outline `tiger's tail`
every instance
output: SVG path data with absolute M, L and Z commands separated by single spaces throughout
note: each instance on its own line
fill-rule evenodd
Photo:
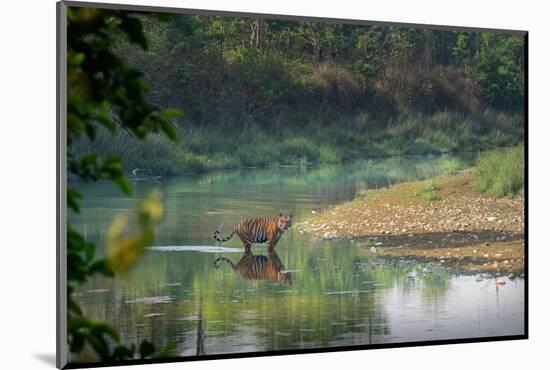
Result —
M 224 242 L 232 238 L 236 232 L 236 230 L 233 230 L 227 237 L 223 238 L 220 237 L 220 233 L 219 231 L 215 231 L 214 236 L 213 234 L 214 239 L 220 242 Z
M 229 259 L 225 257 L 218 257 L 214 262 L 214 264 L 215 268 L 219 268 L 221 264 L 222 261 L 224 261 L 229 264 L 232 268 L 233 269 L 235 269 L 235 265 L 234 262 Z

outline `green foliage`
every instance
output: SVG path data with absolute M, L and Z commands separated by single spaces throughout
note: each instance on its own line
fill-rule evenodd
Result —
M 81 234 L 77 232 L 69 226 L 67 235 L 68 243 L 71 247 L 68 251 L 67 256 L 67 279 L 74 282 L 83 283 L 87 280 L 88 276 L 98 273 L 108 276 L 112 276 L 112 272 L 104 259 L 95 259 L 95 247 L 93 243 L 87 242 Z
M 74 353 L 80 353 L 86 345 L 90 346 L 102 361 L 118 361 L 134 357 L 135 346 L 128 347 L 120 344 L 120 337 L 114 328 L 104 322 L 90 319 L 86 317 L 73 297 L 74 283 L 82 284 L 86 283 L 90 277 L 99 274 L 106 276 L 112 276 L 116 273 L 125 273 L 135 264 L 145 249 L 152 241 L 154 234 L 154 227 L 160 220 L 162 216 L 162 206 L 159 193 L 153 193 L 150 197 L 142 201 L 138 209 L 138 222 L 141 232 L 138 236 L 121 235 L 126 222 L 121 216 L 114 221 L 110 228 L 107 258 L 95 259 L 95 244 L 86 241 L 82 235 L 68 226 L 67 276 L 68 286 L 68 315 L 67 328 L 69 349 Z M 150 358 L 155 352 L 155 348 L 149 341 L 143 341 L 140 346 L 139 352 L 140 358 Z M 115 342 L 114 346 L 109 344 Z
M 342 151 L 338 148 L 329 144 L 324 144 L 319 147 L 319 158 L 320 162 L 325 163 L 338 163 L 342 162 L 343 158 Z
M 524 146 L 520 145 L 513 148 L 494 151 L 482 154 L 479 159 L 474 173 L 475 179 L 475 185 L 478 190 L 491 193 L 492 195 L 500 197 L 517 195 L 524 189 Z
M 284 156 L 290 158 L 292 162 L 300 161 L 303 157 L 307 161 L 316 161 L 319 157 L 319 151 L 317 146 L 311 138 L 304 136 L 294 136 L 288 138 L 281 143 L 281 151 L 286 154 Z
M 418 192 L 418 195 L 422 197 L 424 199 L 431 202 L 432 201 L 437 201 L 442 199 L 442 197 L 440 193 L 440 188 L 433 180 L 430 180 L 423 182 Z
M 141 232 L 137 235 L 124 235 L 123 233 L 128 223 L 128 218 L 124 215 L 119 215 L 111 224 L 109 230 L 107 244 L 107 263 L 110 270 L 118 274 L 125 274 L 134 266 L 144 253 L 146 248 L 152 244 L 154 237 L 154 228 L 161 220 L 163 216 L 163 207 L 161 201 L 161 195 L 159 191 L 153 191 L 150 196 L 139 203 L 137 223 Z
M 400 114 L 405 109 L 426 113 L 442 110 L 456 110 L 466 113 L 475 113 L 486 106 L 513 111 L 521 109 L 516 103 L 522 101 L 523 83 L 519 75 L 523 74 L 523 39 L 517 36 L 482 33 L 438 31 L 393 27 L 367 26 L 206 16 L 178 15 L 167 25 L 152 20 L 145 23 L 144 32 L 151 41 L 147 52 L 121 44 L 119 48 L 131 64 L 142 69 L 157 101 L 185 108 L 192 122 L 216 126 L 219 115 L 225 115 L 241 129 L 251 121 L 268 126 L 279 112 L 304 111 L 322 114 L 336 109 L 349 115 L 361 111 L 383 116 Z M 504 96 L 515 104 L 503 106 Z M 500 90 L 502 96 L 495 95 Z
M 178 125 L 179 143 L 171 143 L 160 135 L 149 135 L 143 142 L 131 132 L 111 137 L 103 133 L 109 129 L 96 129 L 93 144 L 81 139 L 74 146 L 79 155 L 97 153 L 120 156 L 123 160 L 125 173 L 139 167 L 154 175 L 168 175 L 242 166 L 267 166 L 280 164 L 333 163 L 369 156 L 419 155 L 492 149 L 496 147 L 518 145 L 523 135 L 523 121 L 521 107 L 523 92 L 523 42 L 522 37 L 471 32 L 451 32 L 388 27 L 348 25 L 210 16 L 177 15 L 167 23 L 141 16 L 148 49 L 137 48 L 120 36 L 114 48 L 132 68 L 143 71 L 143 78 L 151 87 L 148 96 L 158 104 L 181 107 L 189 114 Z
M 393 119 L 389 125 L 363 112 L 356 115 L 338 114 L 312 117 L 297 128 L 285 123 L 301 121 L 301 115 L 282 115 L 269 121 L 271 127 L 263 127 L 261 123 L 247 125 L 246 130 L 240 130 L 223 121 L 212 126 L 201 127 L 190 124 L 180 129 L 181 139 L 176 143 L 156 133 L 141 141 L 123 132 L 112 135 L 105 130 L 99 130 L 96 141 L 81 139 L 75 146 L 75 152 L 82 156 L 88 153 L 109 153 L 120 157 L 124 166 L 123 170 L 128 173 L 138 167 L 142 173 L 153 176 L 198 173 L 210 170 L 246 167 L 268 167 L 282 164 L 289 165 L 332 163 L 340 163 L 367 157 L 380 157 L 402 155 L 434 155 L 464 151 L 476 151 L 516 145 L 523 141 L 523 120 L 521 115 L 503 114 L 490 109 L 474 115 L 446 111 L 430 114 L 407 112 Z
M 481 35 L 481 46 L 476 56 L 476 76 L 481 89 L 481 95 L 492 105 L 498 108 L 512 110 L 517 110 L 522 108 L 524 103 L 524 43 L 522 38 L 518 36 L 510 36 L 486 33 Z
M 174 141 L 176 137 L 176 129 L 169 119 L 182 117 L 180 110 L 170 109 L 162 110 L 147 101 L 148 86 L 139 71 L 129 67 L 125 61 L 112 50 L 122 36 L 131 43 L 147 50 L 148 43 L 141 21 L 135 13 L 119 11 L 69 7 L 67 11 L 68 24 L 67 35 L 68 108 L 67 115 L 67 167 L 69 176 L 85 182 L 107 180 L 115 182 L 124 193 L 131 194 L 132 188 L 125 176 L 120 158 L 113 156 L 102 157 L 93 152 L 79 153 L 74 146 L 85 136 L 89 142 L 95 142 L 99 130 L 105 130 L 114 135 L 119 127 L 138 139 L 144 139 L 148 133 L 160 131 Z M 71 352 L 77 354 L 89 347 L 101 360 L 117 361 L 134 357 L 138 353 L 141 359 L 152 357 L 156 351 L 153 345 L 146 341 L 141 343 L 137 352 L 135 345 L 129 347 L 121 345 L 118 333 L 106 323 L 86 317 L 73 297 L 76 284 L 82 284 L 98 273 L 107 276 L 128 271 L 154 236 L 154 228 L 162 216 L 162 207 L 158 193 L 140 203 L 138 215 L 138 224 L 141 232 L 139 236 L 122 235 L 124 222 L 116 219 L 112 227 L 113 231 L 110 239 L 107 258 L 95 258 L 95 244 L 89 242 L 68 224 L 67 239 L 67 299 L 68 309 L 67 326 L 68 344 Z M 73 212 L 78 213 L 81 194 L 70 186 L 67 191 L 67 205 Z
M 444 175 L 453 175 L 467 167 L 467 163 L 463 160 L 459 158 L 453 157 L 454 158 L 449 158 L 444 161 L 442 165 Z
M 118 43 L 117 38 L 124 34 L 131 43 L 137 44 L 147 51 L 148 45 L 141 22 L 134 13 L 121 11 L 86 8 L 68 8 L 67 14 L 68 20 L 67 40 L 68 44 L 67 56 L 68 70 L 68 145 L 82 134 L 86 134 L 92 141 L 95 137 L 97 126 L 101 125 L 113 132 L 118 125 L 140 138 L 144 138 L 148 132 L 162 130 L 171 138 L 175 138 L 174 127 L 168 119 L 177 116 L 181 116 L 181 112 L 174 110 L 162 110 L 148 102 L 145 96 L 149 89 L 138 70 L 129 67 L 122 58 L 115 54 L 111 49 Z
M 88 154 L 72 160 L 68 164 L 68 171 L 77 176 L 83 181 L 87 182 L 91 181 L 108 180 L 114 181 L 124 193 L 130 195 L 132 190 L 130 184 L 124 175 L 122 169 L 122 165 L 118 157 L 110 156 L 102 160 L 93 154 Z M 69 189 L 69 205 L 73 210 L 78 211 L 77 201 L 76 200 L 79 196 L 78 192 L 73 189 Z

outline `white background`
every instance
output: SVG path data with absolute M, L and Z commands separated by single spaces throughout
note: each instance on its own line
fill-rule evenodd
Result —
M 12 0 L 3 2 L 0 23 L 1 30 L 0 79 L 1 106 L 0 121 L 0 168 L 1 292 L 0 361 L 2 368 L 53 368 L 55 349 L 55 126 L 55 0 Z M 550 123 L 546 116 L 550 102 L 548 90 L 550 62 L 549 19 L 543 1 L 467 0 L 444 1 L 440 0 L 364 1 L 341 0 L 322 2 L 318 0 L 200 0 L 126 0 L 135 4 L 358 19 L 529 30 L 530 34 L 529 57 L 529 103 L 530 227 L 530 340 L 520 341 L 347 352 L 324 354 L 257 358 L 141 366 L 140 369 L 213 369 L 217 368 L 236 369 L 315 368 L 383 368 L 428 369 L 503 369 L 540 368 L 548 366 L 549 336 L 549 313 L 550 278 L 547 274 L 550 245 L 546 239 L 548 199 L 548 136 Z

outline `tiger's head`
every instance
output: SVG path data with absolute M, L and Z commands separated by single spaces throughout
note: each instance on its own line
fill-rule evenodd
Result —
M 279 214 L 278 220 L 277 222 L 278 228 L 282 231 L 286 230 L 291 227 L 292 223 L 292 214 L 288 215 Z

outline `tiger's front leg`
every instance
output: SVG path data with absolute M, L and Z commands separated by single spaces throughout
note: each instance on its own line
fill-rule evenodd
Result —
M 281 234 L 279 233 L 278 233 L 273 236 L 273 237 L 269 239 L 268 247 L 268 251 L 273 251 L 276 245 L 280 238 Z

